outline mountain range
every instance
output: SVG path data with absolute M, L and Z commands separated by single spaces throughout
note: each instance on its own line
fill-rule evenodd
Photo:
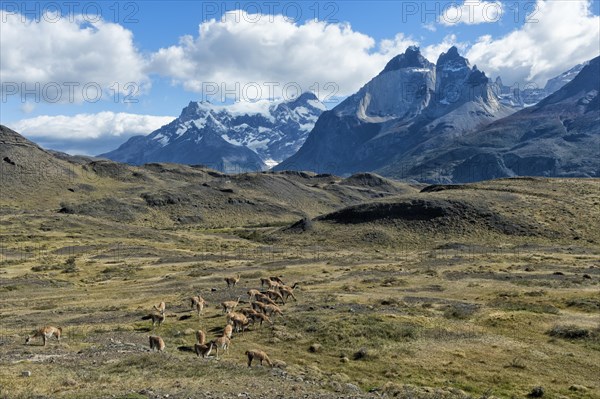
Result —
M 545 88 L 513 91 L 503 85 L 500 77 L 493 81 L 452 47 L 433 64 L 422 55 L 418 47 L 413 46 L 389 61 L 383 70 L 355 93 L 329 111 L 313 93 L 304 93 L 295 99 L 218 106 L 205 101 L 189 103 L 175 120 L 146 136 L 134 136 L 117 149 L 98 157 L 135 165 L 158 162 L 197 165 L 228 173 L 267 170 L 270 166 L 276 171 L 293 170 L 349 176 L 356 173 L 371 172 L 388 177 L 434 183 L 470 182 L 495 178 L 529 175 L 539 176 L 600 177 L 598 156 L 600 152 L 599 57 L 581 64 L 548 81 Z
M 218 106 L 205 101 L 201 102 L 190 102 L 175 120 L 146 136 L 134 136 L 117 149 L 98 156 L 104 158 L 135 165 L 152 162 L 167 162 L 187 164 L 201 164 L 216 170 L 227 172 L 238 172 L 263 170 L 293 155 L 303 143 L 320 115 L 326 108 L 313 93 L 308 92 L 288 101 L 260 102 L 254 103 L 254 109 L 241 108 L 239 103 L 227 106 Z
M 274 168 L 278 170 L 303 170 L 344 175 L 365 171 L 374 172 L 389 177 L 441 183 L 474 181 L 493 178 L 525 175 L 548 176 L 598 176 L 600 110 L 598 100 L 600 68 L 598 58 L 591 61 L 568 83 L 559 90 L 532 107 L 521 109 L 501 101 L 487 75 L 460 55 L 455 47 L 442 54 L 435 65 L 426 60 L 415 46 L 391 60 L 381 73 L 335 108 L 322 114 L 305 143 L 296 154 Z

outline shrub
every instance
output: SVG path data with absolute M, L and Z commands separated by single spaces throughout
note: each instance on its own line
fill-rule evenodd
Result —
M 547 333 L 551 336 L 566 339 L 581 339 L 588 338 L 591 334 L 589 330 L 584 328 L 579 327 L 574 325 L 556 325 Z

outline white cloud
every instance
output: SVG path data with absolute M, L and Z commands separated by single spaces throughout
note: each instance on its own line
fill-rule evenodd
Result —
M 476 63 L 489 76 L 501 76 L 505 84 L 522 84 L 533 80 L 539 87 L 544 87 L 547 80 L 569 69 L 577 64 L 593 58 L 600 54 L 600 16 L 594 15 L 591 10 L 592 2 L 587 0 L 556 1 L 546 0 L 537 0 L 535 15 L 528 16 L 526 23 L 520 28 L 502 37 L 495 39 L 488 35 L 483 36 L 468 50 L 467 56 L 472 63 Z
M 314 90 L 316 82 L 322 99 L 333 93 L 333 88 L 324 86 L 331 81 L 337 88 L 336 95 L 347 95 L 353 93 L 380 71 L 391 58 L 417 42 L 399 33 L 395 38 L 377 43 L 370 36 L 354 31 L 349 24 L 335 24 L 312 20 L 299 25 L 281 15 L 263 17 L 236 11 L 227 13 L 223 19 L 204 22 L 199 27 L 199 37 L 182 36 L 178 45 L 161 49 L 152 56 L 151 67 L 152 71 L 171 78 L 175 84 L 181 84 L 187 90 L 198 92 L 225 88 L 232 91 L 231 97 L 246 99 L 280 97 L 282 86 L 291 84 L 287 95 L 296 94 L 294 88 L 299 88 L 303 91 Z M 277 82 L 279 90 L 270 90 L 267 82 Z M 252 89 L 245 93 L 244 88 Z M 239 89 L 234 85 L 239 82 Z
M 125 113 L 102 112 L 94 114 L 79 114 L 72 116 L 49 116 L 45 115 L 21 120 L 11 124 L 11 128 L 27 137 L 45 139 L 53 139 L 73 141 L 137 135 L 149 133 L 172 121 L 176 117 L 131 114 Z
M 106 93 L 113 93 L 115 89 L 122 94 L 131 91 L 124 86 L 131 81 L 143 92 L 149 86 L 149 81 L 144 71 L 145 62 L 133 44 L 133 33 L 120 25 L 103 21 L 91 22 L 80 16 L 61 17 L 55 14 L 51 18 L 29 19 L 22 15 L 0 10 L 2 21 L 0 71 L 3 83 L 2 90 L 8 95 L 20 96 L 23 86 L 28 90 L 34 90 L 38 98 L 31 94 L 26 99 L 34 101 L 61 102 L 80 102 L 86 100 L 98 100 L 102 92 L 98 94 L 96 88 L 100 88 Z M 88 84 L 87 90 L 82 89 Z
M 447 26 L 462 24 L 473 25 L 477 24 L 498 22 L 501 18 L 504 10 L 502 3 L 498 1 L 465 0 L 461 5 L 454 3 L 450 4 L 444 8 L 439 19 L 440 23 Z

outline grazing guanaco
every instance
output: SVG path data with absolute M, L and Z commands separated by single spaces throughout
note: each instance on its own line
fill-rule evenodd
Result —
M 258 302 L 252 302 L 251 306 L 255 311 L 265 313 L 265 307 L 266 305 L 264 303 L 260 302 L 256 301 Z
M 156 305 L 153 306 L 153 308 L 162 314 L 164 314 L 166 307 L 165 302 L 160 302 L 160 304 L 158 306 Z
M 149 336 L 149 344 L 150 348 L 152 351 L 156 350 L 160 352 L 164 350 L 165 348 L 165 344 L 163 340 L 160 336 Z
M 272 276 L 268 278 L 271 279 L 269 280 L 279 283 L 281 285 L 285 285 L 285 284 L 280 277 L 276 276 Z
M 288 286 L 281 286 L 280 285 L 279 290 L 283 298 L 287 300 L 290 296 L 295 300 L 293 301 L 297 301 L 297 299 L 294 294 L 293 292 L 293 288 Z
M 238 297 L 237 301 L 226 301 L 221 303 L 222 308 L 224 313 L 229 313 L 235 310 L 235 309 L 239 303 L 241 297 Z
M 281 304 L 285 304 L 285 301 L 281 293 L 277 291 L 274 291 L 268 290 L 266 293 L 267 296 L 274 301 L 280 300 L 283 303 Z
M 194 346 L 194 350 L 198 357 L 202 356 L 204 358 L 209 356 L 212 350 L 213 346 L 212 342 L 208 343 L 210 344 L 204 344 L 196 343 Z
M 254 289 L 250 289 L 247 293 L 249 297 L 249 300 L 253 300 L 257 297 L 255 296 L 261 295 L 261 292 L 258 290 Z
M 274 305 L 265 305 L 264 308 L 264 313 L 268 316 L 275 315 L 279 315 L 283 317 L 283 314 L 281 310 L 278 306 Z
M 252 320 L 255 325 L 258 322 L 261 327 L 262 327 L 263 322 L 266 321 L 270 324 L 274 324 L 273 323 L 269 317 L 263 313 L 261 313 L 255 312 L 255 313 L 248 315 L 248 318 Z
M 229 288 L 233 288 L 237 284 L 240 279 L 240 275 L 239 274 L 235 276 L 237 277 L 228 277 L 224 278 L 225 282 L 227 283 L 227 287 Z
M 255 310 L 251 308 L 243 308 L 239 310 L 239 313 L 243 314 L 247 317 L 248 317 L 253 314 L 257 314 L 256 310 Z
M 198 330 L 197 329 L 196 334 L 197 343 L 202 345 L 205 344 L 206 339 L 206 335 L 203 330 Z
M 276 289 L 278 288 L 280 284 L 276 281 L 270 280 L 269 278 L 269 289 Z
M 263 365 L 263 361 L 267 363 L 270 367 L 274 367 L 268 356 L 266 352 L 259 350 L 249 350 L 244 353 L 247 355 L 248 359 L 248 367 L 251 367 L 252 361 L 255 359 L 259 361 L 261 365 Z
M 190 305 L 191 309 L 195 309 L 196 307 L 196 305 L 199 301 L 200 296 L 192 296 L 190 299 Z
M 152 314 L 142 317 L 142 320 L 152 320 L 152 325 L 153 327 L 157 325 L 160 327 L 162 323 L 163 323 L 165 319 L 165 315 L 163 314 L 152 313 Z
M 62 327 L 45 326 L 45 327 L 40 328 L 27 337 L 24 344 L 30 343 L 31 339 L 41 336 L 43 341 L 43 346 L 46 346 L 47 340 L 53 336 L 57 338 L 58 343 L 60 344 L 60 340 L 62 332 Z
M 231 320 L 233 320 L 233 327 L 236 332 L 240 332 L 243 333 L 245 329 L 249 326 L 251 320 L 242 314 L 239 314 Z
M 260 279 L 261 283 L 261 288 L 266 285 L 266 286 L 270 286 L 271 282 L 271 279 L 267 277 Z
M 257 297 L 257 301 L 265 304 L 269 304 L 276 305 L 276 302 L 272 300 L 269 296 L 265 295 L 260 295 L 262 296 Z
M 225 336 L 230 339 L 232 338 L 233 330 L 233 326 L 229 324 L 227 324 L 224 329 L 223 336 Z
M 220 348 L 225 352 L 223 353 L 227 353 L 231 343 L 230 339 L 225 336 L 223 336 L 213 340 L 209 343 L 210 345 L 215 347 L 216 351 L 216 358 L 219 359 L 219 348 Z

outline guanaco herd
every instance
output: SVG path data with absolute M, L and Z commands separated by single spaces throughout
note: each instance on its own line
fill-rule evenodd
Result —
M 278 316 L 283 317 L 284 315 L 280 307 L 290 298 L 297 301 L 294 291 L 298 283 L 288 287 L 279 276 L 260 278 L 261 289 L 267 286 L 267 290 L 249 289 L 247 293 L 250 306 L 236 310 L 241 301 L 241 296 L 234 301 L 224 301 L 219 305 L 226 317 L 226 324 L 221 335 L 206 343 L 206 333 L 201 330 L 196 331 L 196 342 L 193 350 L 198 357 L 207 358 L 214 349 L 216 353 L 216 359 L 219 359 L 219 350 L 226 354 L 229 349 L 234 333 L 243 334 L 250 325 L 258 325 L 261 329 L 264 321 L 273 325 L 273 319 Z M 62 327 L 45 326 L 35 331 L 27 337 L 25 343 L 29 343 L 33 338 L 42 337 L 44 347 L 50 338 L 55 337 L 60 344 Z M 158 305 L 153 305 L 153 313 L 143 317 L 142 320 L 151 320 L 153 329 L 156 327 L 160 328 L 165 319 L 166 303 L 161 301 Z M 245 351 L 248 367 L 251 367 L 253 360 L 257 360 L 262 366 L 264 361 L 270 367 L 274 366 L 266 352 L 256 349 Z M 190 307 L 200 317 L 204 309 L 209 304 L 198 294 L 189 298 Z M 150 350 L 161 352 L 165 350 L 166 346 L 164 340 L 159 336 L 151 334 L 148 338 Z M 234 288 L 241 278 L 239 274 L 234 277 L 228 277 L 224 278 L 228 288 Z

